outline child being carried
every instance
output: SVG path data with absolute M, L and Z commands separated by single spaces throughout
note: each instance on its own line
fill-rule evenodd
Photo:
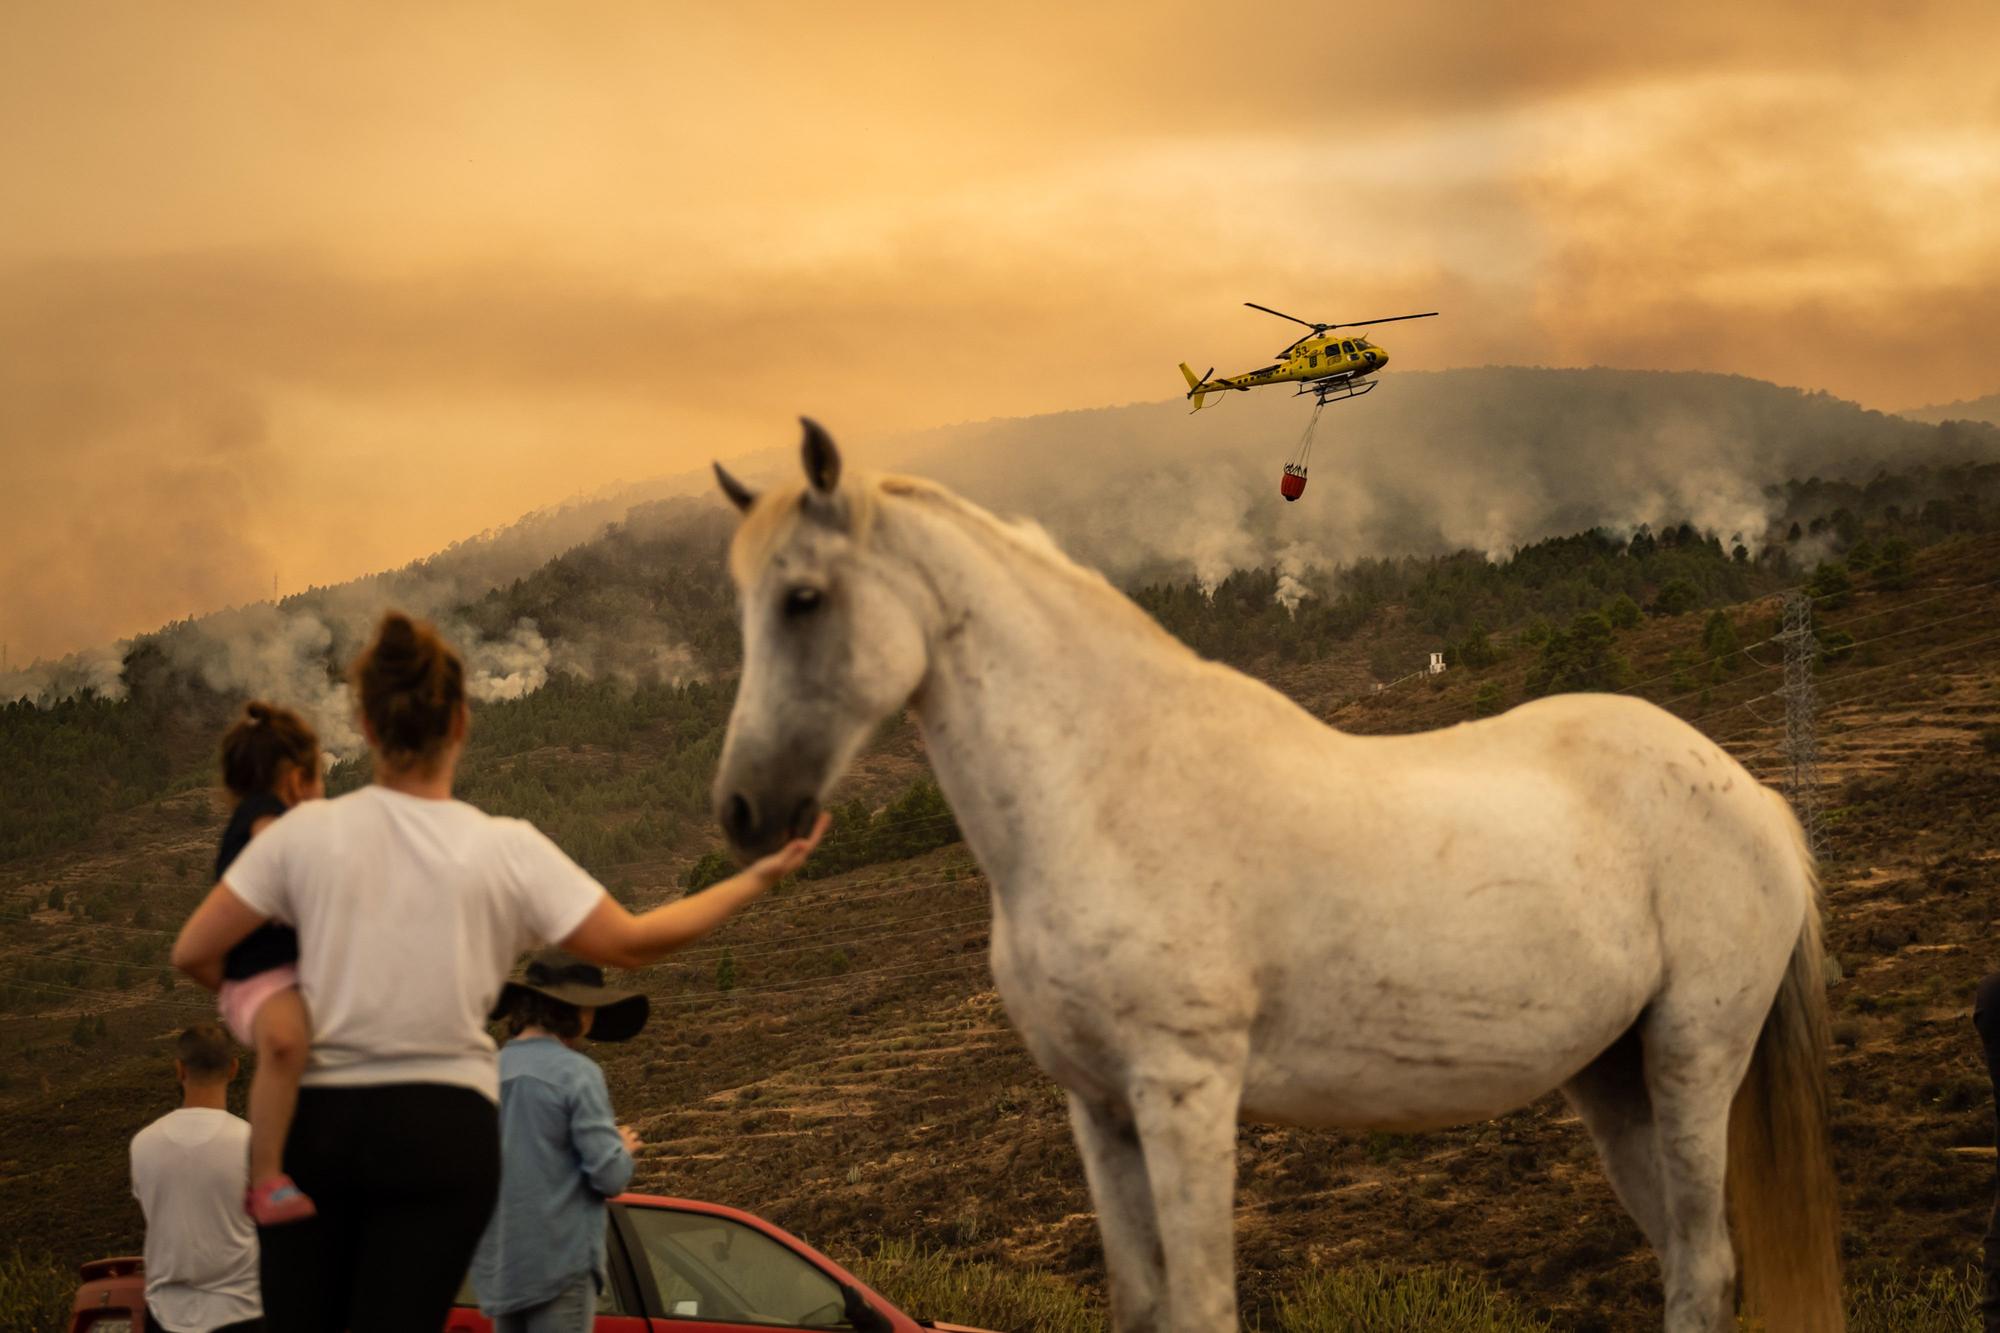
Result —
M 257 1060 L 249 1094 L 250 1158 L 246 1210 L 261 1227 L 314 1217 L 316 1208 L 283 1171 L 283 1154 L 310 1048 L 310 1025 L 298 984 L 298 938 L 293 928 L 267 921 L 228 953 L 218 999 L 222 1018 L 237 1041 L 256 1050 Z M 317 734 L 296 713 L 281 707 L 253 700 L 225 737 L 222 748 L 223 781 L 238 802 L 217 851 L 216 881 L 256 835 L 296 804 L 325 795 L 321 755 Z

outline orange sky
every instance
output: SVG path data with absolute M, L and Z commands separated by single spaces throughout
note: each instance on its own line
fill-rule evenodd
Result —
M 1171 396 L 1180 359 L 1240 370 L 1290 340 L 1246 298 L 1327 320 L 1440 308 L 1446 317 L 1381 332 L 1402 366 L 1514 362 L 1734 370 L 1894 408 L 2000 390 L 2000 5 L 1959 3 L 1474 4 L 1429 0 L 1249 10 L 1239 6 L 856 4 L 91 4 L 0 7 L 0 447 L 0 632 L 15 662 L 147 629 L 170 617 L 400 562 L 573 492 L 789 440 L 799 410 L 864 443 L 912 426 Z

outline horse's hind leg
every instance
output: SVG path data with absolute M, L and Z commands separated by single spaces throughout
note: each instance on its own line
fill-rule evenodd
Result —
M 1153 1198 L 1144 1153 L 1130 1115 L 1122 1109 L 1072 1093 L 1068 1097 L 1071 1122 L 1097 1214 L 1109 1280 L 1113 1327 L 1123 1333 L 1162 1327 L 1165 1290 L 1164 1254 L 1156 1223 Z
M 1657 1255 L 1663 1255 L 1669 1234 L 1660 1165 L 1659 1139 L 1646 1080 L 1641 1039 L 1636 1025 L 1563 1087 L 1563 1093 L 1589 1132 L 1614 1191 Z

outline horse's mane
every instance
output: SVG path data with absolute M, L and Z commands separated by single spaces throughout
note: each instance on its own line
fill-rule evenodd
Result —
M 1029 518 L 1003 519 L 941 485 L 927 480 L 893 475 L 877 479 L 873 487 L 877 495 L 937 505 L 975 533 L 1012 555 L 1031 562 L 1067 581 L 1085 595 L 1104 603 L 1107 616 L 1122 616 L 1134 628 L 1184 653 L 1188 649 L 1111 583 L 1102 572 L 1071 559 L 1042 525 Z

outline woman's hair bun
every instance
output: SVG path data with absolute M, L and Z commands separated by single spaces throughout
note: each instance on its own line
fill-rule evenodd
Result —
M 377 641 L 378 649 L 392 651 L 410 651 L 416 647 L 418 638 L 417 626 L 409 616 L 399 611 L 392 610 L 384 614 L 378 627 Z
M 378 667 L 391 675 L 399 677 L 419 673 L 424 665 L 424 636 L 416 622 L 400 611 L 389 611 L 381 620 L 374 643 L 369 651 Z
M 252 725 L 268 723 L 272 716 L 271 706 L 261 701 L 252 700 L 246 703 L 244 708 L 245 720 Z
M 363 713 L 383 754 L 392 764 L 425 766 L 435 760 L 449 736 L 457 712 L 465 701 L 463 662 L 430 625 L 393 610 L 383 615 L 373 641 L 354 662 L 351 673 Z

